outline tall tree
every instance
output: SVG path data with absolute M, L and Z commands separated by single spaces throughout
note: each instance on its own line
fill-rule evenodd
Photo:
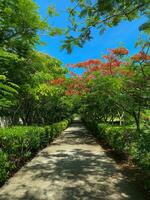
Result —
M 37 34 L 37 31 L 41 30 L 45 30 L 46 26 L 47 28 L 47 23 L 41 20 L 39 15 L 38 12 L 38 6 L 31 0 L 1 0 L 0 3 L 0 30 L 1 28 L 0 37 L 0 46 L 6 49 L 7 51 L 12 52 L 18 54 L 24 57 L 28 50 L 34 47 L 35 43 L 39 41 L 39 38 Z

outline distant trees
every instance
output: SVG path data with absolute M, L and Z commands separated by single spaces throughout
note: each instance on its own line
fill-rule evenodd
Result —
M 31 0 L 1 0 L 0 5 L 0 26 L 1 30 L 0 37 L 0 102 L 1 116 L 8 116 L 11 120 L 12 124 L 17 124 L 21 118 L 24 124 L 46 124 L 55 122 L 61 120 L 80 109 L 84 113 L 89 114 L 93 119 L 105 121 L 109 118 L 113 122 L 116 116 L 119 117 L 121 124 L 126 115 L 135 120 L 137 129 L 140 129 L 141 112 L 143 113 L 149 106 L 149 76 L 150 78 L 149 63 L 150 57 L 148 52 L 150 44 L 147 41 L 140 52 L 130 57 L 128 56 L 128 50 L 123 47 L 109 50 L 108 55 L 105 55 L 102 60 L 91 60 L 71 65 L 71 67 L 84 68 L 85 73 L 81 76 L 70 71 L 70 76 L 66 76 L 68 69 L 62 67 L 62 63 L 56 59 L 48 55 L 42 53 L 35 50 L 36 45 L 40 43 L 40 33 L 45 32 L 51 35 L 61 34 L 61 30 L 50 26 L 45 19 L 40 18 L 37 5 Z M 63 48 L 67 48 L 71 52 L 72 45 L 76 45 L 83 46 L 84 42 L 90 38 L 91 31 L 86 32 L 93 27 L 99 28 L 101 30 L 107 27 L 117 25 L 121 20 L 126 19 L 131 20 L 135 18 L 140 14 L 147 15 L 148 3 L 146 0 L 140 1 L 105 1 L 79 1 L 73 9 L 68 9 L 70 16 L 72 26 L 68 31 L 75 30 L 79 30 L 79 38 L 69 38 L 66 44 Z M 49 16 L 53 16 L 57 15 L 54 7 L 49 7 L 48 12 Z M 82 28 L 78 22 L 77 18 L 85 20 Z M 148 24 L 144 24 L 141 29 L 147 31 Z
M 84 72 L 82 76 L 80 76 L 74 73 L 70 72 L 72 76 L 69 80 L 63 80 L 62 79 L 60 83 L 57 78 L 54 82 L 55 85 L 63 85 L 66 89 L 66 94 L 69 96 L 79 96 L 81 101 L 80 108 L 81 113 L 82 113 L 93 120 L 97 121 L 98 120 L 106 122 L 109 120 L 113 123 L 116 118 L 120 120 L 120 124 L 125 123 L 129 123 L 134 120 L 135 123 L 138 130 L 140 130 L 141 118 L 141 114 L 150 109 L 150 74 L 149 65 L 150 57 L 147 50 L 149 47 L 149 42 L 145 47 L 146 49 L 142 49 L 139 53 L 134 55 L 130 57 L 126 55 L 128 55 L 128 51 L 126 48 L 122 47 L 114 49 L 110 49 L 107 55 L 103 56 L 103 60 L 90 60 L 82 62 L 75 64 L 68 64 L 72 68 L 84 68 Z

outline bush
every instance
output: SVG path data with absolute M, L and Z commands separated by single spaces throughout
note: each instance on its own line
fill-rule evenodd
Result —
M 0 152 L 0 184 L 2 184 L 8 176 L 9 171 L 10 167 L 10 163 L 8 159 L 8 155 L 5 153 L 1 151 Z
M 98 132 L 100 135 L 100 137 L 104 139 L 114 150 L 121 151 L 127 151 L 128 147 L 135 138 L 134 129 L 132 127 L 126 126 L 125 127 L 119 126 L 113 126 L 109 124 L 98 124 L 97 126 Z
M 136 132 L 136 131 L 133 126 L 119 126 L 107 124 L 96 123 L 92 123 L 92 121 L 88 121 L 87 123 L 88 127 L 90 130 L 94 130 L 94 134 L 99 138 L 104 139 L 114 150 L 122 152 L 126 152 L 129 153 L 139 166 L 144 168 L 146 169 L 150 169 L 150 135 L 148 131 L 144 130 L 140 132 Z
M 115 150 L 121 152 L 128 153 L 134 160 L 137 165 L 146 173 L 148 178 L 150 176 L 149 172 L 150 168 L 150 137 L 149 130 L 141 130 L 141 132 L 137 132 L 133 126 L 119 126 L 107 124 L 98 123 L 94 122 L 87 120 L 89 121 L 84 120 L 90 130 L 93 131 L 97 138 L 102 139 L 108 144 Z M 145 186 L 148 190 L 150 187 L 150 183 L 149 179 L 145 181 Z
M 150 170 L 150 135 L 149 130 L 142 130 L 141 133 L 139 133 L 134 141 L 133 140 L 130 146 L 129 151 L 133 158 L 137 161 L 138 165 L 142 167 L 143 169 Z
M 67 127 L 70 122 L 70 120 L 63 120 L 63 121 L 44 127 L 32 126 L 26 127 L 28 126 L 16 126 L 9 128 L 0 129 L 0 181 L 1 183 L 5 181 L 9 175 L 11 171 L 30 157 L 36 152 L 50 143 L 56 137 Z

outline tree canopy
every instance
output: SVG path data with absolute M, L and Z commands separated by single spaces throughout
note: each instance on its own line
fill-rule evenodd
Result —
M 93 28 L 97 29 L 101 35 L 102 34 L 107 30 L 107 29 L 118 25 L 121 21 L 128 20 L 126 21 L 131 21 L 144 15 L 147 19 L 147 21 L 138 28 L 148 33 L 149 33 L 150 27 L 150 20 L 149 9 L 150 7 L 149 0 L 131 0 L 133 1 L 128 0 L 124 1 L 125 0 L 108 0 L 110 1 L 102 0 L 72 0 L 70 1 L 74 3 L 73 6 L 68 8 L 68 16 L 69 14 L 68 22 L 68 26 L 66 32 L 66 38 L 62 46 L 62 49 L 66 49 L 68 53 L 71 53 L 73 47 L 76 46 L 83 47 L 86 41 L 90 41 L 93 37 L 92 32 Z
M 41 43 L 40 38 L 40 33 L 52 34 L 59 32 L 59 29 L 56 29 L 47 23 L 47 19 L 41 19 L 39 14 L 38 7 L 34 1 L 30 0 L 2 0 L 0 3 L 0 30 L 1 28 L 0 37 L 0 62 L 1 66 L 0 71 L 0 108 L 3 109 L 0 116 L 8 116 L 12 124 L 18 124 L 20 118 L 24 124 L 38 123 L 42 123 L 46 124 L 58 121 L 64 118 L 68 114 L 69 108 L 62 101 L 64 96 L 61 88 L 56 89 L 50 82 L 53 78 L 64 77 L 67 71 L 62 65 L 60 61 L 48 55 L 42 53 L 35 50 L 36 45 Z M 53 6 L 48 8 L 49 17 L 53 17 L 57 14 Z M 59 112 L 65 112 L 60 116 Z

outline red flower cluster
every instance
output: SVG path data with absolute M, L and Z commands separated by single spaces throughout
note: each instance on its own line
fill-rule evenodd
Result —
M 82 95 L 82 94 L 87 92 L 89 91 L 87 85 L 87 80 L 80 76 L 79 76 L 75 78 L 74 77 L 70 78 L 70 82 L 66 84 L 66 89 L 65 94 L 69 96 L 76 95 Z
M 128 54 L 128 50 L 124 48 L 118 48 L 116 49 L 112 49 L 110 53 L 109 51 L 109 54 L 102 57 L 107 61 L 103 62 L 98 59 L 91 59 L 84 62 L 82 62 L 75 64 L 68 64 L 67 66 L 75 68 L 85 68 L 83 75 L 84 76 L 79 76 L 79 75 L 75 73 L 70 71 L 71 76 L 67 82 L 66 80 L 66 83 L 64 78 L 60 78 L 52 81 L 53 84 L 63 84 L 65 89 L 65 94 L 69 96 L 76 95 L 82 95 L 88 92 L 89 92 L 88 82 L 91 80 L 96 78 L 96 74 L 94 74 L 94 72 L 98 72 L 102 75 L 105 76 L 109 76 L 109 75 L 113 76 L 117 75 L 126 76 L 133 76 L 133 72 L 127 68 L 124 69 L 122 66 L 126 67 L 130 64 L 126 62 L 121 62 L 119 57 L 117 56 L 121 55 L 125 55 Z M 147 59 L 149 58 L 147 57 L 143 57 Z
M 130 70 L 130 71 L 119 68 L 118 70 L 117 68 L 117 73 L 125 76 L 132 77 L 134 73 L 132 73 L 134 72 Z
M 89 72 L 101 71 L 99 70 L 101 70 L 101 66 L 95 66 L 91 68 L 90 67 Z
M 70 75 L 75 76 L 73 77 L 78 77 L 78 74 L 74 73 L 75 72 L 70 71 Z
M 56 85 L 58 85 L 63 84 L 66 79 L 64 76 L 63 78 L 61 78 L 55 79 L 51 81 L 51 84 Z
M 134 55 L 131 57 L 134 61 L 138 62 L 143 61 L 149 61 L 150 59 L 150 55 L 148 55 L 144 52 L 140 51 L 142 52 L 138 52 L 140 53 Z
M 127 49 L 122 47 L 122 48 L 111 49 L 111 52 L 116 55 L 127 55 L 129 53 Z
M 75 90 L 71 90 L 69 89 L 65 91 L 65 95 L 69 96 L 76 95 L 74 94 L 79 95 L 81 94 L 80 91 Z
M 96 77 L 92 74 L 91 74 L 87 76 L 86 80 L 88 81 L 94 79 Z
M 67 66 L 75 68 L 77 67 L 78 68 L 86 68 L 90 67 L 94 65 L 100 65 L 101 63 L 102 62 L 98 59 L 92 60 L 92 59 L 84 62 L 80 62 L 76 64 L 67 64 Z

